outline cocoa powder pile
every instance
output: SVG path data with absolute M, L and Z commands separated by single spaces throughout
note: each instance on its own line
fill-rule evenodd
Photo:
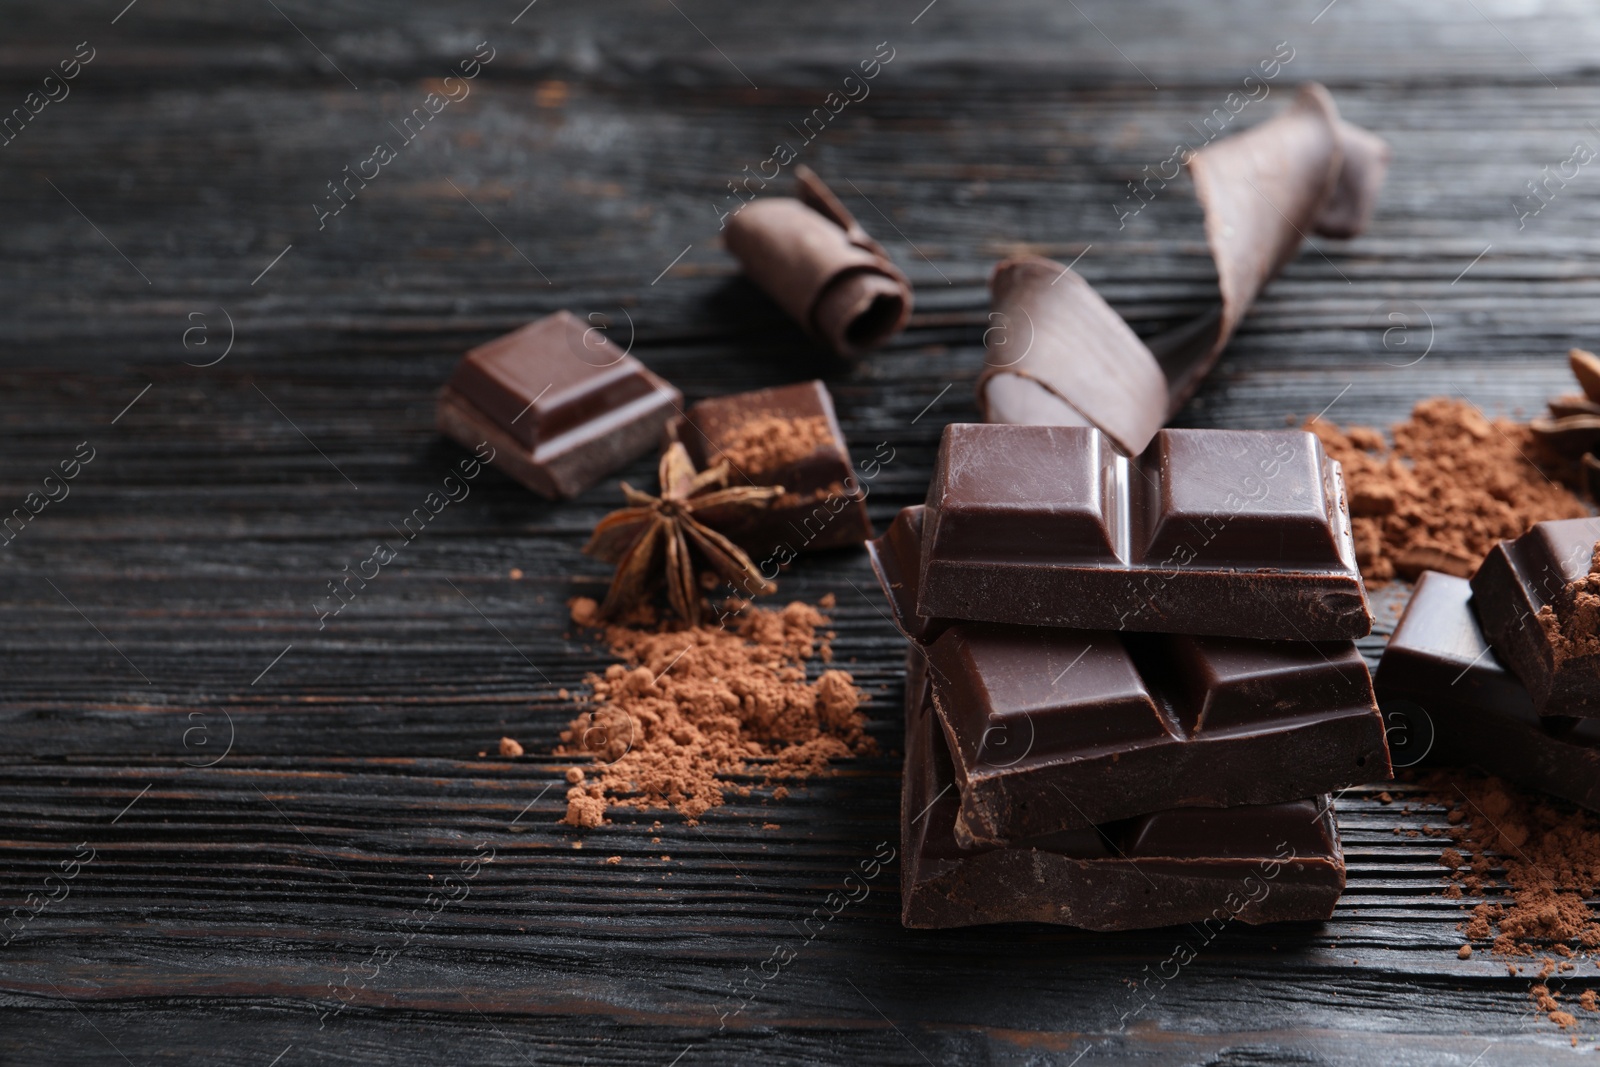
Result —
M 752 417 L 731 430 L 715 458 L 726 461 L 737 470 L 754 475 L 776 470 L 805 457 L 835 440 L 826 418 L 819 416 L 795 418 L 763 414 Z
M 1393 449 L 1388 447 L 1380 431 L 1370 427 L 1340 428 L 1315 418 L 1304 425 L 1320 438 L 1327 453 L 1343 465 L 1359 566 L 1366 580 L 1414 579 L 1425 568 L 1468 578 L 1496 541 L 1518 537 L 1538 521 L 1588 516 L 1590 511 L 1574 493 L 1549 476 L 1559 463 L 1534 438 L 1527 426 L 1506 419 L 1489 420 L 1469 402 L 1438 396 L 1417 402 L 1409 419 L 1392 427 Z
M 1440 863 L 1449 870 L 1445 894 L 1448 898 L 1476 900 L 1460 931 L 1468 942 L 1486 943 L 1497 956 L 1539 958 L 1540 968 L 1530 994 L 1539 1010 L 1564 1031 L 1576 1029 L 1577 1018 L 1561 1006 L 1560 995 L 1544 983 L 1554 974 L 1576 970 L 1575 959 L 1600 951 L 1600 927 L 1586 902 L 1600 886 L 1600 820 L 1585 812 L 1565 809 L 1520 791 L 1495 778 L 1479 778 L 1442 770 L 1429 776 L 1423 784 L 1448 811 L 1443 834 L 1454 843 L 1441 852 Z M 1596 1011 L 1596 998 L 1590 994 L 1576 1002 L 1587 1011 Z M 1470 944 L 1463 946 L 1462 958 L 1470 958 Z
M 590 706 L 562 732 L 558 755 L 594 757 L 591 768 L 569 768 L 566 823 L 583 828 L 602 824 L 608 807 L 674 808 L 692 821 L 723 801 L 728 790 L 748 796 L 751 786 L 737 786 L 728 779 L 745 772 L 752 761 L 765 761 L 766 779 L 804 779 L 824 772 L 832 760 L 875 753 L 877 744 L 864 733 L 863 696 L 848 672 L 824 668 L 812 682 L 806 670 L 811 661 L 831 662 L 829 621 L 817 607 L 796 601 L 777 611 L 748 605 L 722 624 L 656 625 L 647 616 L 604 627 L 603 639 L 620 661 L 587 678 Z M 573 621 L 583 627 L 597 624 L 595 601 L 579 597 L 570 604 Z M 833 607 L 831 594 L 820 607 Z
M 1596 544 L 1588 574 L 1564 586 L 1553 602 L 1542 606 L 1536 618 L 1549 639 L 1555 667 L 1559 668 L 1573 659 L 1600 655 L 1600 544 Z

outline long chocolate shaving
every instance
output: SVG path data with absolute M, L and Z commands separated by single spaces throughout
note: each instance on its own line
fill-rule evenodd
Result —
M 797 198 L 769 197 L 750 202 L 729 220 L 724 240 L 751 278 L 812 335 L 822 339 L 841 355 L 856 358 L 881 345 L 903 328 L 911 315 L 912 293 L 909 281 L 820 179 L 808 167 L 796 166 Z
M 1218 277 L 1216 302 L 1198 317 L 1144 343 L 1082 278 L 1062 265 L 1041 257 L 1022 257 L 997 264 L 990 282 L 994 324 L 986 338 L 986 368 L 978 383 L 978 400 L 989 423 L 1096 425 L 1130 453 L 1142 452 L 1156 432 L 1195 392 L 1263 287 L 1296 253 L 1309 232 L 1342 239 L 1359 234 L 1368 222 L 1387 167 L 1389 148 L 1379 137 L 1342 120 L 1329 94 L 1320 84 L 1303 85 L 1291 106 L 1260 125 L 1202 148 L 1186 161 L 1205 220 L 1205 232 Z

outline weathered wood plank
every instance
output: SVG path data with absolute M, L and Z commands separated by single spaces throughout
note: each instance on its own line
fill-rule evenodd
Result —
M 1461 906 L 1440 897 L 1436 841 L 1394 834 L 1427 822 L 1358 788 L 1339 800 L 1351 885 L 1328 925 L 1224 931 L 1148 1004 L 1130 988 L 1191 930 L 1105 935 L 1031 927 L 925 934 L 899 929 L 894 865 L 813 941 L 797 928 L 857 860 L 897 834 L 900 653 L 859 552 L 806 559 L 783 580 L 784 596 L 838 595 L 836 652 L 870 692 L 870 729 L 886 750 L 775 802 L 761 783 L 696 826 L 631 813 L 581 837 L 558 825 L 560 761 L 477 758 L 506 732 L 547 753 L 574 706 L 556 696 L 605 660 L 566 624 L 564 602 L 605 578 L 577 549 L 615 489 L 555 507 L 488 473 L 324 630 L 311 606 L 328 581 L 417 505 L 461 454 L 432 432 L 431 394 L 463 348 L 559 306 L 631 320 L 636 353 L 694 398 L 818 375 L 828 379 L 850 440 L 897 450 L 872 489 L 876 522 L 923 495 L 941 425 L 972 416 L 992 261 L 1025 248 L 1071 260 L 1143 332 L 1201 306 L 1211 281 L 1192 204 L 1173 186 L 1121 227 L 1128 182 L 1168 155 L 1280 39 L 1296 50 L 1274 92 L 1312 76 L 1329 82 L 1347 116 L 1388 136 L 1397 153 L 1373 230 L 1353 243 L 1315 241 L 1261 300 L 1183 423 L 1264 428 L 1313 415 L 1382 425 L 1425 395 L 1459 393 L 1497 412 L 1531 411 L 1568 384 L 1561 353 L 1600 334 L 1599 184 L 1586 169 L 1520 230 L 1510 198 L 1595 132 L 1598 24 L 1578 2 L 1479 2 L 1460 11 L 1368 0 L 1197 9 L 1183 3 L 807 4 L 781 13 L 720 0 L 605 5 L 427 7 L 341 1 L 226 11 L 186 0 L 144 0 L 122 14 L 47 6 L 7 11 L 0 102 L 19 100 L 82 39 L 98 49 L 65 102 L 50 105 L 0 152 L 0 511 L 86 440 L 97 452 L 78 480 L 0 555 L 0 906 L 13 907 L 83 841 L 98 851 L 69 894 L 0 951 L 0 1062 L 423 1061 L 502 1063 L 910 1062 L 1225 1064 L 1562 1062 L 1579 1054 L 1528 1006 L 1527 981 L 1488 958 L 1455 959 Z M 824 359 L 734 269 L 715 237 L 727 181 L 754 167 L 882 40 L 895 59 L 804 151 L 917 281 L 918 316 L 892 348 L 855 368 Z M 321 231 L 312 204 L 484 39 L 497 50 L 481 78 Z M 376 977 L 361 969 L 480 842 L 497 858 Z M 739 985 L 784 945 L 798 957 L 736 1014 Z M 353 1006 L 323 1021 L 352 973 Z

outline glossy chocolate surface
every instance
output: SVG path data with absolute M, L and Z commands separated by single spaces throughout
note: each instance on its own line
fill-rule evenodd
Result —
M 1575 657 L 1557 663 L 1549 637 L 1537 619 L 1540 609 L 1558 600 L 1564 586 L 1588 574 L 1596 542 L 1600 540 L 1600 518 L 1543 521 L 1514 541 L 1502 541 L 1493 548 L 1471 580 L 1472 609 L 1489 642 L 1525 686 L 1536 711 L 1545 714 L 1600 716 L 1600 656 Z
M 1352 639 L 1369 633 L 1371 618 L 1355 558 L 1339 465 L 1327 458 L 1315 436 L 1302 431 L 1162 430 L 1143 454 L 1129 459 L 1094 428 L 955 424 L 946 427 L 922 520 L 922 551 L 915 612 L 930 619 L 960 619 L 1096 629 L 1207 634 L 1300 641 Z
M 909 928 L 941 928 L 1023 920 L 1109 931 L 1201 922 L 1211 932 L 1234 920 L 1250 923 L 1328 919 L 1345 884 L 1345 866 L 1328 797 L 1225 809 L 1174 809 L 1036 837 L 1005 847 L 963 845 L 955 832 L 960 809 L 954 767 L 931 705 L 931 688 L 917 648 L 907 658 L 906 755 L 902 802 L 902 919 Z
M 656 446 L 665 422 L 681 408 L 682 394 L 610 341 L 603 331 L 562 310 L 469 351 L 457 366 L 439 398 L 437 420 L 440 431 L 471 449 L 486 441 L 495 451 L 494 463 L 531 490 L 555 499 L 576 495 Z
M 1351 642 L 1305 643 L 956 623 L 925 648 L 934 705 L 944 731 L 961 796 L 955 832 L 964 844 L 1001 844 L 1174 807 L 1216 807 L 1275 803 L 1390 776 L 1388 750 L 1366 667 Z
M 758 562 L 770 555 L 855 545 L 872 536 L 863 489 L 853 470 L 852 461 L 825 383 L 816 381 L 711 398 L 695 403 L 669 429 L 682 441 L 700 470 L 727 460 L 732 468 L 731 485 L 782 486 L 786 491 L 765 510 L 727 517 L 703 511 L 700 517 L 752 553 Z M 822 438 L 810 450 L 776 466 L 759 467 L 729 452 L 733 440 L 756 419 L 775 433 L 783 434 L 783 423 L 801 422 L 824 427 Z
M 1490 649 L 1471 609 L 1472 588 L 1467 580 L 1435 572 L 1422 573 L 1404 613 L 1383 653 L 1374 682 L 1399 765 L 1426 760 L 1434 764 L 1472 766 L 1600 812 L 1600 720 L 1538 715 L 1526 690 Z

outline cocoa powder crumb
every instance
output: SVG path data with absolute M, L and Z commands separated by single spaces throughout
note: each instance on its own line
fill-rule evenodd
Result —
M 593 598 L 580 596 L 575 598 L 569 602 L 569 615 L 572 622 L 578 626 L 587 628 L 599 625 L 598 611 L 599 605 Z
M 771 472 L 795 462 L 832 443 L 835 439 L 824 416 L 796 418 L 759 413 L 727 431 L 714 461 L 726 461 L 735 469 L 752 476 Z
M 1380 583 L 1397 577 L 1413 580 L 1425 568 L 1468 578 L 1496 541 L 1518 537 L 1538 521 L 1584 517 L 1590 512 L 1573 492 L 1556 483 L 1531 457 L 1555 470 L 1559 462 L 1539 445 L 1526 425 L 1503 419 L 1491 421 L 1469 402 L 1437 396 L 1417 402 L 1408 420 L 1392 427 L 1394 446 L 1387 449 L 1381 434 L 1371 427 L 1338 428 L 1317 417 L 1305 425 L 1320 438 L 1327 453 L 1343 465 L 1358 563 L 1366 580 Z
M 1589 572 L 1575 581 L 1564 585 L 1557 593 L 1553 601 L 1542 606 L 1536 618 L 1546 635 L 1550 645 L 1555 668 L 1559 669 L 1571 661 L 1579 658 L 1600 656 L 1600 544 L 1596 544 L 1592 557 Z
M 1464 944 L 1459 947 L 1457 954 L 1458 959 L 1464 960 L 1472 958 L 1473 950 L 1470 944 Z
M 587 707 L 562 733 L 557 755 L 589 755 L 597 761 L 584 781 L 568 790 L 567 824 L 586 827 L 601 825 L 609 807 L 674 808 L 692 821 L 722 802 L 729 791 L 748 793 L 751 786 L 728 780 L 749 771 L 750 761 L 767 761 L 765 780 L 811 777 L 826 772 L 832 761 L 877 752 L 858 707 L 865 698 L 848 673 L 828 668 L 809 681 L 806 665 L 827 655 L 826 617 L 810 605 L 794 601 L 779 611 L 748 606 L 724 625 L 647 624 L 638 620 L 606 626 L 604 640 L 620 661 L 587 678 Z M 591 615 L 580 597 L 571 604 L 574 622 Z M 781 800 L 788 792 L 780 785 L 772 795 Z
M 1464 850 L 1471 855 L 1472 875 L 1464 879 L 1470 891 L 1485 898 L 1473 906 L 1460 931 L 1469 942 L 1490 942 L 1495 955 L 1540 960 L 1537 982 L 1573 969 L 1572 958 L 1600 951 L 1600 928 L 1587 903 L 1600 886 L 1600 819 L 1584 811 L 1565 808 L 1516 789 L 1499 780 L 1440 771 L 1429 776 L 1424 783 L 1437 801 L 1450 806 L 1450 820 L 1458 847 L 1442 849 L 1439 861 L 1458 878 Z M 1558 1006 L 1556 996 L 1543 985 L 1535 985 L 1533 996 L 1542 1013 L 1563 1030 L 1576 1024 L 1573 1017 Z M 1453 880 L 1445 889 L 1446 898 L 1461 896 Z M 1508 974 L 1517 975 L 1521 970 L 1508 962 Z
M 506 736 L 504 736 L 500 739 L 498 747 L 500 755 L 504 757 L 515 757 L 523 755 L 524 750 L 521 744 L 514 739 Z

